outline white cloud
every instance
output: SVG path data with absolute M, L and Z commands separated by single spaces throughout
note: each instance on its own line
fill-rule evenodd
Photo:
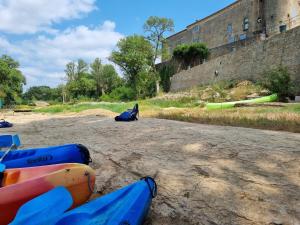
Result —
M 50 26 L 61 21 L 64 20 L 78 18 L 92 11 L 96 8 L 95 4 L 96 0 L 0 0 L 0 30 L 5 32 L 12 33 L 20 34 L 25 33 L 35 33 L 39 31 L 45 31 L 51 33 L 58 32 Z
M 85 26 L 80 26 L 61 31 L 51 37 L 45 36 L 39 36 L 35 38 L 12 43 L 3 38 L 0 37 L 0 54 L 9 54 L 18 60 L 22 66 L 21 69 L 27 78 L 28 84 L 29 86 L 38 85 L 47 85 L 54 86 L 62 82 L 65 66 L 68 62 L 76 60 L 80 58 L 90 62 L 97 57 L 101 58 L 104 62 L 108 62 L 107 58 L 115 47 L 117 42 L 123 37 L 121 34 L 115 31 L 115 23 L 111 21 L 105 21 L 103 24 L 92 28 Z

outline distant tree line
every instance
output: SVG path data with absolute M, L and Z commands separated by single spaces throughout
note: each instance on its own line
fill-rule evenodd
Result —
M 151 16 L 144 24 L 144 36 L 140 35 L 134 35 L 123 38 L 117 44 L 117 48 L 110 55 L 109 60 L 120 68 L 123 76 L 119 76 L 114 66 L 109 64 L 103 64 L 98 57 L 90 64 L 81 59 L 74 61 L 68 63 L 65 68 L 65 83 L 55 88 L 51 88 L 47 86 L 38 86 L 29 88 L 27 92 L 22 95 L 22 87 L 25 83 L 25 79 L 21 72 L 18 70 L 19 64 L 8 56 L 3 56 L 0 61 L 0 79 L 7 79 L 3 82 L 1 82 L 0 97 L 8 102 L 21 102 L 28 103 L 36 100 L 65 102 L 90 99 L 108 101 L 126 101 L 153 97 L 160 92 L 160 87 L 165 91 L 169 91 L 170 85 L 170 78 L 175 72 L 172 67 L 157 69 L 156 64 L 161 57 L 168 51 L 164 48 L 166 41 L 165 36 L 167 32 L 174 32 L 174 23 L 172 19 L 156 17 Z M 183 45 L 176 48 L 173 54 L 173 58 L 184 64 L 185 66 L 194 64 L 196 60 L 204 60 L 208 55 L 208 51 L 205 45 L 201 44 L 196 44 L 189 46 Z
M 66 66 L 65 70 L 66 78 L 66 84 L 57 88 L 51 88 L 43 86 L 39 87 L 32 87 L 26 92 L 24 96 L 27 100 L 63 101 L 70 101 L 83 99 L 91 99 L 109 101 L 124 101 L 147 98 L 155 96 L 160 90 L 162 80 L 160 74 L 155 65 L 157 61 L 163 53 L 163 44 L 165 40 L 164 36 L 166 32 L 170 32 L 174 30 L 174 23 L 171 19 L 156 17 L 150 17 L 144 25 L 145 36 L 137 35 L 129 36 L 120 40 L 117 44 L 117 49 L 111 53 L 109 60 L 120 68 L 122 72 L 122 77 L 118 75 L 113 65 L 103 65 L 100 59 L 96 59 L 90 65 L 81 59 L 75 62 L 69 62 Z

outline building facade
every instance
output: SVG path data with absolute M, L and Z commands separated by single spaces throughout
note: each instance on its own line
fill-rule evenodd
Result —
M 183 30 L 167 38 L 166 45 L 171 55 L 177 45 L 198 42 L 206 43 L 209 48 L 211 49 L 241 41 L 253 38 L 260 38 L 264 39 L 273 35 L 293 28 L 300 25 L 300 0 L 237 0 L 237 1 L 221 10 L 203 19 L 197 21 L 189 25 Z

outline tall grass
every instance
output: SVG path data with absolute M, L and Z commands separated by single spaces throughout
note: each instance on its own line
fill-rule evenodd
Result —
M 292 106 L 280 108 L 266 108 L 262 107 L 256 108 L 232 109 L 208 111 L 203 109 L 190 109 L 174 110 L 162 111 L 158 113 L 155 117 L 166 119 L 208 124 L 233 126 L 255 128 L 287 131 L 300 133 L 300 105 L 295 105 L 297 106 Z

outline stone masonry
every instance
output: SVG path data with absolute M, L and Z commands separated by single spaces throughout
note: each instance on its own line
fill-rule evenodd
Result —
M 203 84 L 208 84 L 223 80 L 239 80 L 246 79 L 255 81 L 262 77 L 265 71 L 280 66 L 278 65 L 286 66 L 291 73 L 296 84 L 297 88 L 300 94 L 300 27 L 297 27 L 288 31 L 271 37 L 263 41 L 258 41 L 242 48 L 237 49 L 229 53 L 209 60 L 200 65 L 187 70 L 182 71 L 174 75 L 171 79 L 171 91 L 177 91 L 189 88 Z

